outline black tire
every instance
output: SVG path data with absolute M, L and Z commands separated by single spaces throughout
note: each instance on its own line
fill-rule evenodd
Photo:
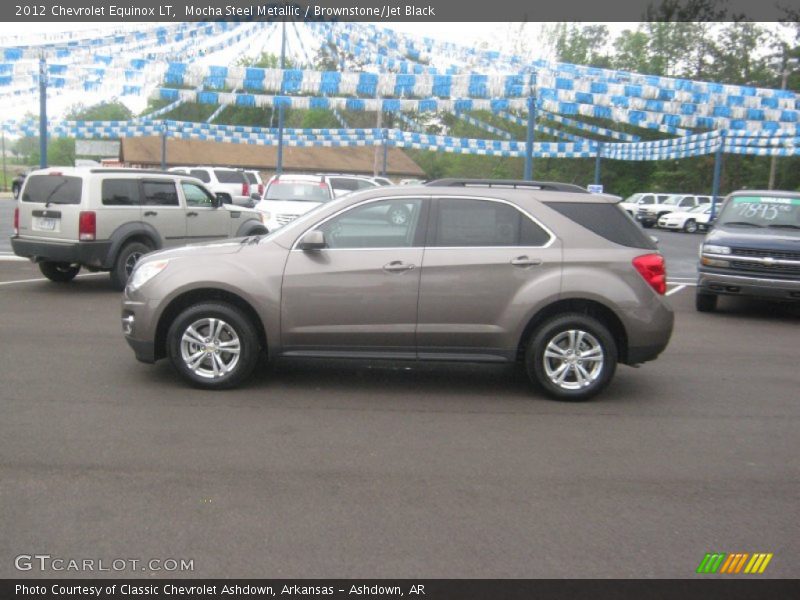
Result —
M 181 376 L 194 386 L 205 389 L 229 389 L 237 386 L 250 376 L 259 360 L 260 352 L 259 343 L 254 324 L 243 311 L 232 305 L 222 302 L 204 302 L 185 309 L 173 322 L 167 334 L 167 349 L 171 363 Z M 186 362 L 183 355 L 184 349 L 189 357 L 196 355 L 188 352 L 202 352 L 203 348 L 198 344 L 183 346 L 183 338 L 189 327 L 208 319 L 215 319 L 223 322 L 228 329 L 223 328 L 219 335 L 224 343 L 230 343 L 234 338 L 229 333 L 234 332 L 239 348 L 238 360 L 234 362 L 229 371 L 218 376 L 213 374 L 204 376 L 214 364 L 224 364 L 216 361 L 233 361 L 234 355 L 227 354 L 222 347 L 217 347 L 212 338 L 205 337 L 201 339 L 211 339 L 211 350 L 199 356 L 198 372 L 192 369 Z M 210 332 L 201 325 L 196 330 L 202 337 Z
M 393 225 L 402 226 L 407 225 L 411 214 L 407 207 L 401 204 L 394 204 L 389 209 L 386 217 L 388 222 Z
M 693 219 L 688 219 L 684 225 L 683 230 L 688 233 L 694 233 L 698 231 L 698 227 L 697 222 Z
M 716 309 L 718 296 L 714 294 L 710 294 L 697 292 L 695 298 L 695 307 L 698 312 L 712 312 Z
M 654 226 L 654 222 L 646 221 L 642 221 L 641 223 L 643 227 L 648 229 L 653 227 Z
M 134 266 L 143 255 L 152 251 L 151 247 L 141 242 L 130 242 L 123 247 L 118 254 L 113 267 L 110 273 L 111 282 L 114 289 L 123 290 L 126 285 Z
M 80 266 L 68 263 L 54 262 L 39 262 L 39 268 L 43 275 L 53 282 L 62 283 L 66 283 L 73 280 L 80 270 Z
M 12 191 L 13 197 L 15 200 L 19 199 L 20 194 L 21 190 L 21 185 L 17 183 L 13 183 L 12 186 Z
M 547 395 L 556 400 L 569 401 L 585 401 L 600 393 L 612 379 L 616 369 L 618 358 L 618 350 L 616 342 L 607 327 L 596 318 L 574 312 L 550 318 L 536 330 L 529 341 L 525 356 L 525 367 L 530 380 L 543 389 Z M 545 358 L 545 352 L 550 344 L 563 348 L 560 344 L 563 336 L 567 336 L 564 341 L 569 341 L 569 331 L 583 332 L 583 341 L 578 346 L 580 354 L 569 355 L 565 353 L 557 358 Z M 562 365 L 567 364 L 565 370 L 566 375 L 561 386 L 550 379 L 559 370 L 552 368 L 560 360 Z M 578 369 L 587 374 L 589 382 L 582 386 L 578 378 Z M 591 352 L 592 358 L 586 356 Z M 576 342 L 579 336 L 575 336 Z

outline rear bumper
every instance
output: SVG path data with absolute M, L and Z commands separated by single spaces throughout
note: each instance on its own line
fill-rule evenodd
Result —
M 107 262 L 112 243 L 110 241 L 94 242 L 68 242 L 64 243 L 35 241 L 12 236 L 11 241 L 13 251 L 16 255 L 26 257 L 38 262 L 47 261 L 54 262 L 75 263 L 90 267 L 101 268 L 111 268 Z
M 800 301 L 800 279 L 773 279 L 755 276 L 724 273 L 699 267 L 697 292 L 701 293 L 721 295 L 731 295 L 766 298 L 777 300 Z

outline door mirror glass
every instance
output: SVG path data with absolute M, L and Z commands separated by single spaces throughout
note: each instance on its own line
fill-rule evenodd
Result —
M 323 232 L 319 230 L 313 230 L 306 233 L 301 239 L 298 245 L 298 248 L 305 251 L 312 250 L 317 250 L 325 248 L 326 246 L 325 236 Z

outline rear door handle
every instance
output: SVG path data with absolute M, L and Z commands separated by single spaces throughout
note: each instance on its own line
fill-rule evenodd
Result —
M 402 272 L 411 270 L 415 268 L 415 264 L 405 263 L 401 262 L 403 261 L 393 261 L 383 266 L 383 270 L 390 272 Z
M 187 217 L 194 217 L 198 216 L 198 213 L 193 211 L 189 212 L 187 212 Z
M 527 256 L 520 256 L 511 260 L 511 264 L 515 266 L 526 267 L 532 266 L 536 266 L 542 264 L 542 260 L 537 258 L 530 258 Z
M 144 216 L 157 216 L 157 212 L 153 211 L 146 211 L 145 213 L 144 211 Z

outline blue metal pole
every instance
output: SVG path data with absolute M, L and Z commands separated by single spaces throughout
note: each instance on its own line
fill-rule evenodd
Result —
M 594 182 L 595 186 L 600 184 L 601 166 L 601 157 L 603 145 L 601 141 L 598 145 L 595 164 Z
M 162 126 L 161 147 L 161 170 L 166 170 L 167 166 L 166 165 L 167 138 L 167 126 L 165 122 Z
M 39 81 L 40 111 L 39 115 L 40 129 L 40 168 L 46 168 L 48 163 L 47 156 L 47 138 L 48 134 L 47 115 L 47 68 L 45 56 L 41 55 L 39 65 Z
M 530 181 L 533 177 L 533 149 L 535 129 L 536 113 L 536 102 L 534 96 L 529 96 L 528 101 L 528 110 L 527 133 L 525 152 L 524 179 Z
M 383 143 L 383 159 L 382 170 L 381 175 L 385 177 L 387 173 L 388 146 L 388 130 L 384 129 L 382 133 Z
M 276 174 L 282 174 L 283 150 L 284 109 L 282 102 L 278 107 L 278 144 L 276 164 Z M 286 25 L 285 20 L 282 23 L 282 37 L 281 46 L 280 69 L 285 69 L 286 34 Z M 280 92 L 284 92 L 282 88 Z
M 721 172 L 725 141 L 725 131 L 722 131 L 720 135 L 720 142 L 715 154 L 715 161 L 713 174 L 712 193 L 712 200 L 710 218 L 709 223 L 714 221 L 716 214 L 717 199 L 719 195 L 719 191 Z

